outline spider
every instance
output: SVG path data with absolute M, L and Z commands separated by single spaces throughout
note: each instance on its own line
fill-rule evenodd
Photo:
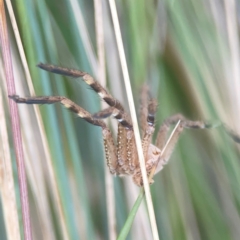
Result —
M 60 103 L 81 118 L 93 125 L 101 127 L 107 164 L 112 175 L 131 175 L 135 184 L 139 186 L 143 186 L 143 182 L 138 157 L 132 124 L 130 118 L 119 101 L 111 96 L 104 88 L 87 73 L 76 69 L 70 69 L 48 64 L 39 63 L 37 66 L 42 69 L 50 72 L 75 78 L 81 77 L 85 83 L 89 85 L 109 106 L 109 107 L 92 115 L 87 111 L 69 99 L 63 96 L 24 97 L 20 97 L 17 95 L 8 96 L 17 103 L 34 104 L 47 104 Z M 155 145 L 151 144 L 153 134 L 155 129 L 155 114 L 157 110 L 157 104 L 156 100 L 151 100 L 147 103 L 148 96 L 146 88 L 143 88 L 142 97 L 141 117 L 140 119 L 142 131 L 142 145 L 147 175 L 149 176 L 153 168 L 156 168 L 155 174 L 159 172 L 168 161 L 181 132 L 185 128 L 202 129 L 211 127 L 211 125 L 200 121 L 193 121 L 187 120 L 182 114 L 176 114 L 166 119 L 160 127 L 156 140 Z M 106 118 L 112 116 L 118 121 L 117 145 L 115 145 L 112 133 L 105 123 L 102 119 Z M 162 151 L 166 143 L 167 134 L 171 125 L 177 124 L 180 119 L 180 123 L 176 129 L 175 136 L 171 143 L 165 146 L 164 153 Z M 152 179 L 149 184 L 153 183 Z

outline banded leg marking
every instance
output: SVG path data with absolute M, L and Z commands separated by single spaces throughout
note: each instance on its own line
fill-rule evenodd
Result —
M 163 147 L 161 150 L 164 148 L 164 152 L 160 155 L 160 159 L 159 159 L 157 167 L 155 173 L 156 174 L 163 169 L 164 165 L 166 165 L 170 157 L 171 156 L 175 146 L 178 140 L 180 135 L 182 132 L 184 128 L 182 124 L 182 122 L 180 122 L 180 123 L 173 134 L 172 137 L 168 143 L 168 145 Z
M 118 124 L 117 144 L 117 154 L 118 166 L 118 170 L 119 174 L 126 174 L 126 173 L 128 170 L 128 165 L 126 164 L 127 158 L 127 150 L 126 152 L 127 146 L 127 130 L 120 124 Z
M 201 121 L 192 121 L 187 119 L 181 114 L 176 114 L 171 116 L 164 121 L 164 124 L 168 125 L 168 126 L 177 124 L 178 121 L 181 120 L 181 123 L 184 128 L 194 128 L 198 129 L 211 128 L 212 126 L 211 124 L 205 123 Z
M 50 72 L 58 74 L 75 78 L 82 77 L 82 78 L 100 97 L 110 106 L 119 109 L 120 111 L 124 111 L 124 109 L 120 102 L 116 99 L 111 96 L 107 91 L 107 90 L 102 87 L 97 81 L 95 81 L 93 77 L 87 73 L 79 70 L 66 68 L 53 65 L 49 64 L 39 63 L 37 66 L 42 69 Z
M 140 123 L 141 129 L 142 131 L 141 130 L 142 135 L 143 135 L 147 126 L 147 122 L 146 120 L 148 117 L 148 99 L 149 89 L 147 85 L 144 85 L 141 90 L 141 96 L 140 100 L 141 104 L 140 109 Z
M 93 115 L 94 118 L 101 119 L 109 117 L 112 115 L 124 128 L 129 129 L 133 129 L 132 124 L 127 113 L 119 110 L 113 107 L 109 107 L 94 114 Z
M 205 123 L 201 121 L 191 121 L 187 119 L 181 114 L 175 114 L 166 119 L 161 126 L 158 133 L 156 141 L 156 146 L 162 150 L 166 142 L 167 136 L 168 130 L 169 132 L 170 125 L 174 125 L 177 124 L 178 121 L 181 120 L 181 126 L 184 128 L 201 129 L 214 127 L 211 124 Z
M 153 158 L 152 154 L 154 154 L 152 151 L 152 147 L 150 147 L 151 142 L 152 140 L 152 136 L 154 132 L 155 128 L 155 116 L 157 109 L 157 104 L 155 100 L 149 101 L 147 114 L 145 114 L 145 124 L 143 123 L 145 127 L 142 140 L 142 145 L 145 162 L 147 175 L 148 177 L 150 173 L 152 168 L 156 162 L 158 158 Z M 136 170 L 133 175 L 133 180 L 138 186 L 142 186 L 143 182 L 142 177 L 141 170 L 138 163 L 138 167 Z M 155 155 L 159 156 L 160 152 L 158 150 Z M 153 181 L 149 183 L 153 183 Z
M 75 113 L 80 117 L 90 123 L 94 125 L 102 127 L 102 128 L 106 128 L 106 124 L 101 120 L 93 118 L 91 114 L 81 107 L 69 99 L 65 97 L 59 96 L 53 96 L 33 97 L 25 97 L 27 98 L 20 97 L 16 95 L 12 95 L 14 96 L 8 96 L 12 99 L 17 103 L 32 104 L 47 104 L 60 103 L 70 110 Z
M 106 157 L 107 165 L 109 168 L 111 174 L 118 174 L 118 169 L 117 171 L 118 163 L 117 159 L 116 148 L 114 142 L 113 137 L 109 129 L 108 128 L 104 128 L 102 131 L 104 142 L 105 155 Z
M 119 174 L 124 174 L 131 175 L 137 166 L 138 162 L 138 159 L 136 146 L 133 131 L 125 128 L 120 124 L 118 126 L 117 151 L 118 163 L 118 170 Z
M 149 102 L 148 106 L 148 110 L 147 119 L 144 120 L 148 123 L 144 125 L 147 127 L 145 128 L 143 137 L 142 142 L 143 151 L 144 155 L 145 161 L 147 161 L 148 150 L 151 142 L 152 140 L 152 136 L 155 130 L 155 116 L 157 109 L 157 104 L 155 100 L 153 100 Z
M 29 97 L 23 98 L 16 95 L 11 95 L 13 96 L 8 96 L 12 99 L 17 103 L 32 104 L 47 104 L 60 103 L 67 108 L 78 115 L 80 117 L 90 123 L 94 125 L 99 126 L 102 128 L 102 132 L 104 143 L 106 158 L 109 169 L 112 174 L 115 174 L 117 169 L 117 160 L 116 151 L 112 135 L 110 131 L 102 120 L 96 119 L 88 112 L 69 99 L 65 97 L 59 96 L 55 96 L 33 97 Z

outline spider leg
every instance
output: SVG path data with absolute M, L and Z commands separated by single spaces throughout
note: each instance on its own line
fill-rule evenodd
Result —
M 173 125 L 177 124 L 178 121 L 181 120 L 181 124 L 183 128 L 202 129 L 207 128 L 211 128 L 212 126 L 211 124 L 205 123 L 201 121 L 192 121 L 187 119 L 181 114 L 176 114 L 171 116 L 165 120 L 164 121 L 159 130 L 156 141 L 156 146 L 162 150 L 166 142 L 167 136 L 167 134 L 171 125 Z
M 112 115 L 113 115 L 114 118 L 118 120 L 119 124 L 118 123 L 117 145 L 117 153 L 118 165 L 117 174 L 122 175 L 120 174 L 125 174 L 129 175 L 132 174 L 138 162 L 136 145 L 134 136 L 133 129 L 131 122 L 128 116 L 125 112 L 119 110 L 113 107 L 110 107 L 94 114 L 93 113 L 93 117 L 99 119 L 106 118 Z
M 99 119 L 103 119 L 111 116 L 111 115 L 116 119 L 117 119 L 120 124 L 125 128 L 128 129 L 133 129 L 131 121 L 127 113 L 123 111 L 121 111 L 113 107 L 109 107 L 94 114 L 93 115 L 94 118 Z
M 133 172 L 135 168 L 135 164 L 134 164 L 137 160 L 137 151 L 135 141 L 134 134 L 132 129 L 128 129 L 124 127 L 120 124 L 118 124 L 117 148 L 118 170 L 118 174 L 122 174 L 131 175 Z
M 127 113 L 125 113 L 124 109 L 120 102 L 109 94 L 106 89 L 105 89 L 87 73 L 78 70 L 65 68 L 52 65 L 48 64 L 39 63 L 38 66 L 42 69 L 51 72 L 75 78 L 81 77 L 110 107 L 92 116 L 96 120 L 100 118 L 104 118 L 113 115 L 117 119 L 121 126 L 119 126 L 118 131 L 117 155 L 119 167 L 117 173 L 118 174 L 123 174 L 121 173 L 130 174 L 133 168 L 131 165 L 132 159 L 136 159 L 136 148 L 134 136 L 132 128 L 131 120 Z M 125 154 L 123 150 L 127 152 Z
M 154 168 L 156 168 L 154 171 L 154 175 L 156 174 L 163 169 L 164 165 L 166 165 L 178 140 L 180 135 L 184 128 L 182 122 L 180 122 L 178 126 L 177 126 L 172 134 L 170 139 L 166 142 L 164 147 L 161 150 L 155 146 L 151 144 L 149 144 L 149 148 L 147 158 L 146 167 L 147 175 L 149 176 Z M 143 184 L 141 173 L 141 169 L 137 169 L 133 176 L 133 180 L 138 186 L 142 186 Z M 151 180 L 150 184 L 151 184 L 155 181 Z
M 50 72 L 60 74 L 66 76 L 73 77 L 75 78 L 82 77 L 85 82 L 107 103 L 110 107 L 94 115 L 94 118 L 104 118 L 109 116 L 112 115 L 125 127 L 129 129 L 133 128 L 132 127 L 131 121 L 127 113 L 125 112 L 123 107 L 119 101 L 111 96 L 107 91 L 105 88 L 104 88 L 87 73 L 79 70 L 66 68 L 53 65 L 49 64 L 39 63 L 37 66 L 42 69 Z
M 151 100 L 148 105 L 148 114 L 146 119 L 145 120 L 147 124 L 145 124 L 144 135 L 143 134 L 142 144 L 145 161 L 147 161 L 147 155 L 149 147 L 150 144 L 152 140 L 152 136 L 154 132 L 155 128 L 154 121 L 155 123 L 155 115 L 157 108 L 157 103 L 155 100 Z
M 93 114 L 94 117 L 98 119 L 104 119 L 110 117 L 112 115 L 115 108 L 113 107 L 108 107 L 108 108 L 101 110 L 98 112 Z
M 101 111 L 93 116 L 96 118 L 104 118 L 103 116 L 107 117 L 111 115 L 113 115 L 123 126 L 128 128 L 132 128 L 131 120 L 129 118 L 127 113 L 125 113 L 124 109 L 120 102 L 109 94 L 106 89 L 101 86 L 101 84 L 96 81 L 95 81 L 93 77 L 87 73 L 79 70 L 66 68 L 48 64 L 39 63 L 37 66 L 42 69 L 50 72 L 58 74 L 75 78 L 82 77 L 82 78 L 86 84 L 87 84 L 103 99 L 110 107 L 105 110 L 106 111 Z
M 145 130 L 147 126 L 147 122 L 146 120 L 148 117 L 148 104 L 149 90 L 148 86 L 146 84 L 142 87 L 141 91 L 141 95 L 140 100 L 141 104 L 140 109 L 140 124 L 142 132 L 142 136 L 143 135 Z
M 94 80 L 94 78 L 87 73 L 79 70 L 66 68 L 48 64 L 39 63 L 37 66 L 42 69 L 50 72 L 66 76 L 71 76 L 69 77 L 77 78 L 82 77 L 82 78 L 98 95 L 111 107 L 112 107 L 119 109 L 117 110 L 124 111 L 124 109 L 120 102 L 116 99 L 111 96 L 107 91 L 107 90 L 102 87 L 98 82 Z
M 33 97 L 25 97 L 27 98 L 20 97 L 16 95 L 9 96 L 9 98 L 13 99 L 16 103 L 33 104 L 47 104 L 60 103 L 74 113 L 75 113 L 80 117 L 91 124 L 98 126 L 102 128 L 102 132 L 104 143 L 105 152 L 107 163 L 108 166 L 111 173 L 114 174 L 116 173 L 118 163 L 117 160 L 116 149 L 115 147 L 113 138 L 111 133 L 109 129 L 106 125 L 103 120 L 96 119 L 88 112 L 84 109 L 69 99 L 65 97 L 61 96 L 55 96 Z
M 156 158 L 152 157 L 152 153 L 158 156 L 160 153 L 160 151 L 158 151 L 151 146 L 152 135 L 153 135 L 155 128 L 154 124 L 155 122 L 155 115 L 157 108 L 157 103 L 155 100 L 151 100 L 148 105 L 147 112 L 147 117 L 145 114 L 145 122 L 146 122 L 143 136 L 142 143 L 143 152 L 146 166 L 147 175 L 149 175 L 151 171 L 152 168 L 156 162 L 158 158 Z M 137 163 L 135 173 L 134 171 L 133 177 L 133 181 L 139 186 L 143 185 L 142 184 L 142 179 L 141 170 L 139 166 L 139 163 Z M 150 157 L 148 156 L 149 154 L 150 152 Z
M 131 121 L 129 119 L 127 114 L 113 107 L 109 107 L 93 115 L 96 118 L 104 118 L 108 117 L 112 115 L 119 121 L 118 129 L 117 148 L 117 155 L 119 167 L 118 168 L 118 174 L 133 174 L 136 168 L 139 168 L 138 156 L 136 147 L 135 140 L 133 133 Z M 147 158 L 148 150 L 154 130 L 154 116 L 156 111 L 157 105 L 156 101 L 152 100 L 148 105 L 147 112 L 144 119 L 145 123 L 144 136 L 142 142 L 145 159 Z
M 132 174 L 136 176 L 133 178 L 136 184 L 140 186 L 140 182 L 139 184 L 137 180 L 141 178 L 141 172 L 139 166 L 138 156 L 131 122 L 128 118 L 128 115 L 122 111 L 113 107 L 110 107 L 94 114 L 93 116 L 99 119 L 106 118 L 112 115 L 119 121 L 118 129 L 117 146 L 118 171 L 118 174 L 125 174 L 130 175 Z M 141 126 L 143 127 L 144 135 L 142 142 L 145 159 L 147 158 L 148 151 L 154 129 L 154 116 L 156 111 L 157 105 L 156 101 L 152 101 L 147 105 L 142 106 L 141 113 Z M 147 102 L 147 98 L 148 90 L 146 86 L 143 91 L 144 91 L 142 101 L 143 103 Z
M 171 139 L 165 143 L 161 150 L 162 150 L 161 154 L 158 160 L 157 166 L 155 171 L 155 175 L 156 174 L 163 169 L 164 165 L 166 165 L 168 161 L 171 156 L 175 146 L 178 140 L 180 135 L 184 128 L 184 123 L 183 125 L 181 121 L 180 123 L 177 127 L 173 133 L 173 135 L 171 135 Z
M 206 128 L 210 128 L 213 127 L 209 124 L 205 123 L 201 121 L 191 121 L 187 119 L 182 115 L 181 114 L 177 114 L 172 116 L 171 116 L 164 121 L 159 130 L 156 141 L 156 145 L 159 149 L 163 150 L 164 148 L 164 151 L 161 156 L 155 173 L 159 172 L 168 161 L 171 155 L 178 140 L 180 135 L 184 128 L 202 129 Z M 179 125 L 175 131 L 171 139 L 167 144 L 166 142 L 167 136 L 170 126 L 170 125 L 174 125 L 178 123 L 179 119 L 181 121 Z
M 142 87 L 141 96 L 141 102 L 140 117 L 140 121 L 142 132 L 143 137 L 142 141 L 143 151 L 145 159 L 145 161 L 147 161 L 147 157 L 149 146 L 152 140 L 152 136 L 154 132 L 155 128 L 154 126 L 155 118 L 155 114 L 157 110 L 157 103 L 154 99 L 148 102 L 149 93 L 149 89 L 147 85 L 145 85 Z
M 137 151 L 135 141 L 132 124 L 130 120 L 128 115 L 124 112 L 117 109 L 113 107 L 109 107 L 94 114 L 93 115 L 95 118 L 100 119 L 106 118 L 112 115 L 115 119 L 117 119 L 119 123 L 118 125 L 117 144 L 117 157 L 118 165 L 117 174 L 120 175 L 131 175 L 133 172 L 138 161 L 137 158 Z
M 110 117 L 109 116 L 113 115 L 114 118 L 118 120 L 119 124 L 118 123 L 117 144 L 117 153 L 118 169 L 117 171 L 119 175 L 128 175 L 132 174 L 136 164 L 137 160 L 137 152 L 133 130 L 131 122 L 127 114 L 113 107 L 109 107 L 92 115 L 96 118 L 99 119 Z

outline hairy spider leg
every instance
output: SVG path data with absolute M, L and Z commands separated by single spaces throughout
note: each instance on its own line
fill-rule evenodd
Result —
M 112 116 L 125 128 L 128 129 L 133 129 L 132 125 L 131 120 L 127 113 L 123 111 L 120 111 L 120 110 L 113 107 L 109 107 L 107 108 L 102 110 L 98 112 L 93 114 L 93 117 L 97 119 L 104 119 L 109 117 Z
M 187 119 L 181 114 L 176 114 L 174 115 L 173 115 L 164 120 L 163 124 L 160 127 L 157 137 L 156 142 L 156 146 L 162 150 L 165 145 L 167 137 L 167 134 L 171 125 L 176 125 L 179 120 L 181 120 L 181 126 L 182 124 L 183 128 L 200 129 L 210 128 L 213 126 L 209 124 L 201 121 L 191 121 Z
M 94 115 L 95 118 L 104 118 L 113 115 L 123 126 L 128 128 L 132 128 L 132 125 L 127 114 L 127 113 L 124 112 L 124 109 L 120 102 L 109 94 L 106 89 L 101 86 L 101 84 L 96 81 L 95 81 L 93 77 L 87 73 L 79 70 L 66 68 L 48 64 L 39 63 L 37 66 L 42 69 L 50 72 L 58 74 L 75 78 L 82 77 L 82 78 L 86 84 L 87 84 L 103 99 L 110 107 L 105 110 L 101 111 L 97 114 Z
M 42 69 L 51 72 L 75 78 L 81 77 L 109 106 L 109 107 L 93 115 L 88 112 L 67 98 L 59 96 L 43 97 L 34 97 L 22 98 L 16 95 L 8 96 L 18 103 L 33 104 L 50 104 L 59 102 L 86 121 L 94 125 L 101 127 L 103 136 L 107 164 L 111 173 L 119 175 L 124 174 L 132 174 L 134 182 L 140 187 L 142 184 L 142 178 L 138 160 L 138 158 L 131 120 L 121 104 L 118 100 L 114 98 L 97 82 L 88 73 L 73 69 L 59 67 L 54 65 L 39 63 L 38 66 Z M 147 173 L 149 174 L 159 161 L 159 163 L 156 172 L 160 171 L 167 162 L 171 155 L 177 141 L 184 128 L 196 128 L 200 129 L 214 127 L 210 125 L 199 121 L 188 121 L 183 115 L 179 114 L 174 115 L 166 119 L 160 128 L 157 137 L 156 146 L 152 145 L 151 141 L 155 126 L 154 125 L 154 121 L 157 104 L 153 99 L 147 106 L 148 92 L 147 86 L 143 91 L 142 98 L 143 106 L 142 104 L 140 124 L 143 130 L 143 137 L 142 141 Z M 101 119 L 112 115 L 118 120 L 118 132 L 117 147 L 115 147 L 112 135 L 109 129 Z M 179 120 L 181 121 L 168 143 L 166 144 L 167 135 L 170 125 L 176 124 Z M 225 129 L 228 133 L 236 142 L 240 142 L 240 137 L 224 126 Z
M 139 164 L 137 151 L 132 129 L 128 125 L 129 119 L 127 121 L 128 115 L 115 108 L 110 107 L 103 110 L 93 115 L 95 117 L 100 118 L 106 118 L 112 115 L 121 123 L 118 126 L 117 147 L 118 169 L 119 174 L 125 174 L 130 175 L 135 173 L 137 168 L 137 175 L 142 175 L 139 168 Z M 157 103 L 154 99 L 148 103 L 146 110 L 144 121 L 145 121 L 143 132 L 143 137 L 142 142 L 144 157 L 147 165 L 147 160 L 149 152 L 149 148 L 152 138 L 154 131 L 154 121 L 155 115 L 157 108 Z M 151 162 L 151 167 L 153 164 Z M 147 98 L 144 99 L 147 101 Z M 146 92 L 147 95 L 147 89 Z
M 112 107 L 110 107 L 94 114 L 93 116 L 99 119 L 106 118 L 110 116 L 112 116 L 116 119 L 117 119 L 119 123 L 118 125 L 117 144 L 117 151 L 118 167 L 118 171 L 119 175 L 131 175 L 135 169 L 135 167 L 138 163 L 137 152 L 135 141 L 134 134 L 131 121 L 127 113 Z
M 101 86 L 97 81 L 95 81 L 93 77 L 87 73 L 79 70 L 66 68 L 48 64 L 39 63 L 37 66 L 42 69 L 50 72 L 62 75 L 71 77 L 76 78 L 82 77 L 82 78 L 86 84 L 88 84 L 99 96 L 111 107 L 113 107 L 119 109 L 120 111 L 124 111 L 124 109 L 120 102 L 109 94 L 106 89 Z
M 139 168 L 139 164 L 137 151 L 135 141 L 135 139 L 133 135 L 132 126 L 130 127 L 128 126 L 129 120 L 127 121 L 128 115 L 115 108 L 109 107 L 93 115 L 95 117 L 100 118 L 106 118 L 112 115 L 121 123 L 118 126 L 117 149 L 117 154 L 119 166 L 118 168 L 119 174 L 133 174 L 136 168 Z M 149 103 L 146 109 L 146 113 L 144 114 L 145 118 L 144 117 L 145 124 L 144 122 L 143 137 L 142 142 L 143 150 L 145 161 L 147 161 L 148 150 L 151 142 L 154 131 L 154 120 L 155 114 L 157 107 L 157 101 L 153 100 L 149 102 Z M 147 98 L 143 99 L 147 101 Z M 140 121 L 143 123 L 143 120 Z M 147 89 L 146 92 L 147 95 Z
M 84 109 L 69 99 L 65 97 L 61 96 L 55 96 L 33 97 L 25 97 L 27 98 L 20 97 L 16 95 L 11 95 L 13 96 L 8 96 L 12 99 L 17 103 L 32 104 L 49 104 L 60 103 L 74 113 L 75 113 L 81 118 L 93 125 L 98 126 L 102 128 L 102 132 L 106 157 L 107 164 L 111 173 L 116 175 L 117 171 L 117 167 L 118 163 L 117 160 L 116 149 L 114 143 L 113 137 L 109 129 L 106 125 L 103 120 L 96 119 L 88 112 Z
M 141 134 L 143 135 L 147 126 L 147 121 L 146 121 L 148 117 L 148 112 L 149 92 L 149 88 L 145 83 L 141 89 L 140 100 L 140 111 L 139 116 L 140 114 L 140 120 Z
M 148 104 L 147 110 L 147 114 L 145 114 L 145 120 L 146 124 L 144 124 L 145 127 L 142 140 L 142 145 L 147 175 L 148 177 L 151 171 L 151 170 L 158 160 L 159 159 L 153 156 L 154 155 L 158 156 L 160 153 L 159 149 L 158 149 L 151 144 L 152 138 L 152 136 L 155 130 L 155 116 L 157 109 L 157 104 L 156 100 L 151 100 Z M 136 169 L 133 175 L 133 180 L 138 186 L 142 186 L 142 184 L 143 184 L 141 171 L 139 163 L 138 163 L 136 167 Z
M 118 166 L 117 174 L 131 174 L 132 172 L 131 168 L 131 164 L 133 156 L 135 156 L 136 148 L 135 141 L 131 121 L 127 113 L 125 112 L 123 107 L 120 102 L 109 94 L 106 89 L 101 86 L 98 82 L 94 80 L 94 78 L 87 73 L 79 70 L 65 68 L 53 65 L 40 63 L 37 65 L 42 69 L 51 72 L 59 74 L 76 78 L 81 77 L 110 107 L 105 111 L 103 111 L 103 115 L 101 111 L 93 116 L 96 118 L 101 118 L 104 116 L 113 115 L 123 127 L 119 127 L 118 129 L 117 152 Z M 123 150 L 128 151 L 123 153 Z M 124 140 L 126 136 L 126 141 Z M 126 160 L 128 163 L 127 165 Z
M 155 130 L 155 116 L 157 109 L 157 100 L 153 99 L 149 101 L 149 89 L 147 85 L 142 86 L 141 95 L 141 100 L 140 117 L 140 121 L 142 132 L 142 144 L 145 161 L 147 161 L 147 156 L 149 147 L 152 141 L 152 136 Z
M 164 147 L 164 151 L 159 160 L 158 166 L 156 172 L 156 173 L 159 172 L 168 161 L 171 155 L 178 140 L 180 135 L 184 128 L 199 129 L 209 128 L 213 127 L 209 124 L 201 121 L 191 121 L 187 119 L 181 114 L 175 114 L 164 120 L 164 121 L 159 130 L 156 141 L 156 145 L 159 149 L 163 150 Z M 167 136 L 169 129 L 171 125 L 176 125 L 180 119 L 180 121 L 181 121 L 178 128 L 177 127 L 176 132 L 171 140 L 168 144 L 169 145 L 165 146 L 166 144 Z
M 140 117 L 140 121 L 142 132 L 142 142 L 143 150 L 145 161 L 147 161 L 147 156 L 149 147 L 152 141 L 152 136 L 155 130 L 155 116 L 157 109 L 157 100 L 153 99 L 149 101 L 149 89 L 147 85 L 142 86 L 141 95 L 141 100 Z
M 179 124 L 173 133 L 172 137 L 169 142 L 165 142 L 164 146 L 161 150 L 161 154 L 159 158 L 157 164 L 156 162 L 156 167 L 155 174 L 156 174 L 163 169 L 164 165 L 165 165 L 168 163 L 169 159 L 170 158 L 178 140 L 180 135 L 182 132 L 184 128 L 183 126 L 183 122 L 180 120 L 179 119 L 180 123 Z M 165 135 L 166 137 L 166 134 Z
M 147 157 L 149 146 L 150 145 L 152 140 L 152 136 L 155 130 L 155 114 L 157 110 L 157 103 L 155 100 L 151 100 L 148 105 L 148 114 L 146 120 L 144 120 L 148 123 L 145 126 L 144 132 L 142 140 L 142 144 L 145 161 L 147 161 Z

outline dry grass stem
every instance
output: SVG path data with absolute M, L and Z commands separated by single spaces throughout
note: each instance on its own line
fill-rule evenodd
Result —
M 179 133 L 183 130 L 178 128 L 183 128 L 180 125 L 181 120 L 179 120 L 169 137 L 163 149 L 162 150 L 157 164 L 156 164 L 155 167 L 153 167 L 149 176 L 149 181 L 151 181 L 154 175 L 155 175 L 156 170 L 158 167 L 162 167 L 162 166 L 158 166 L 158 165 L 161 165 L 161 163 L 160 162 L 162 158 L 164 158 L 165 155 L 169 156 L 170 155 L 169 152 L 173 151 L 173 149 L 172 148 L 168 148 L 169 147 L 169 145 L 171 145 L 174 146 L 175 145 L 175 143 L 178 140 Z M 166 150 L 168 148 L 168 152 L 166 152 Z
M 36 105 L 33 106 L 35 114 L 35 115 L 37 119 L 38 126 L 40 133 L 44 151 L 45 155 L 46 162 L 48 167 L 47 168 L 49 172 L 49 178 L 51 186 L 52 191 L 51 192 L 52 195 L 55 203 L 54 206 L 59 217 L 62 233 L 64 237 L 64 239 L 69 239 L 66 227 L 65 219 L 63 214 L 63 210 L 61 204 L 59 192 L 57 186 L 55 173 L 54 172 L 50 154 L 49 147 L 47 141 L 46 134 L 43 125 L 43 123 L 39 109 L 40 108 Z M 22 63 L 28 86 L 30 93 L 30 95 L 34 96 L 35 95 L 35 91 L 33 85 L 32 80 L 28 66 L 28 65 L 24 51 L 18 28 L 12 7 L 11 2 L 12 1 L 7 0 L 6 3 L 8 10 L 10 18 L 17 44 Z M 43 162 L 40 163 L 43 164 Z
M 99 62 L 97 74 L 100 84 L 104 87 L 106 86 L 106 82 L 105 61 L 104 36 L 103 21 L 103 16 L 102 1 L 100 0 L 94 0 L 95 23 L 96 31 L 96 35 L 98 62 Z M 116 239 L 117 236 L 116 231 L 116 221 L 115 208 L 114 191 L 114 187 L 113 178 L 109 171 L 109 170 L 106 164 L 105 167 L 105 175 L 106 197 L 107 214 L 108 218 L 108 231 L 109 239 L 112 240 Z M 106 106 L 106 104 L 102 100 L 101 104 L 103 110 Z
M 149 215 L 151 225 L 152 229 L 153 237 L 155 240 L 159 239 L 158 233 L 155 216 L 151 196 L 150 189 L 146 172 L 145 166 L 145 162 L 142 147 L 140 135 L 138 125 L 136 114 L 131 87 L 129 75 L 126 60 L 121 34 L 118 18 L 115 2 L 114 0 L 109 0 L 110 8 L 112 16 L 116 39 L 119 52 L 120 60 L 122 68 L 125 85 L 130 111 L 130 113 L 133 125 L 135 139 L 138 152 L 138 156 L 140 164 L 143 179 L 143 183 L 146 196 L 147 204 Z
M 26 181 L 25 169 L 21 135 L 20 129 L 19 118 L 17 109 L 17 105 L 13 101 L 9 100 L 9 104 L 11 120 L 11 125 L 13 134 L 13 138 L 15 149 L 16 158 L 17 164 L 19 185 L 21 202 L 23 223 L 24 231 L 24 236 L 26 240 L 31 240 L 32 238 L 31 225 L 29 209 L 28 196 L 28 191 Z M 10 48 L 10 43 L 8 37 L 8 35 L 5 12 L 4 3 L 2 0 L 0 2 L 0 33 L 2 52 L 5 73 L 7 85 L 7 95 L 11 95 L 15 94 L 15 87 L 13 74 L 11 53 Z
M 0 157 L 0 189 L 1 197 L 3 208 L 5 222 L 8 239 L 13 239 L 20 240 L 21 238 L 20 233 L 18 216 L 14 185 L 14 180 L 12 170 L 12 164 L 11 159 L 9 142 L 7 130 L 6 118 L 6 114 L 4 111 L 4 106 L 3 102 L 2 91 L 0 91 L 0 129 L 1 135 L 0 133 L 1 138 Z M 4 77 L 2 74 L 1 78 L 4 79 Z M 2 85 L 2 89 L 4 89 Z

